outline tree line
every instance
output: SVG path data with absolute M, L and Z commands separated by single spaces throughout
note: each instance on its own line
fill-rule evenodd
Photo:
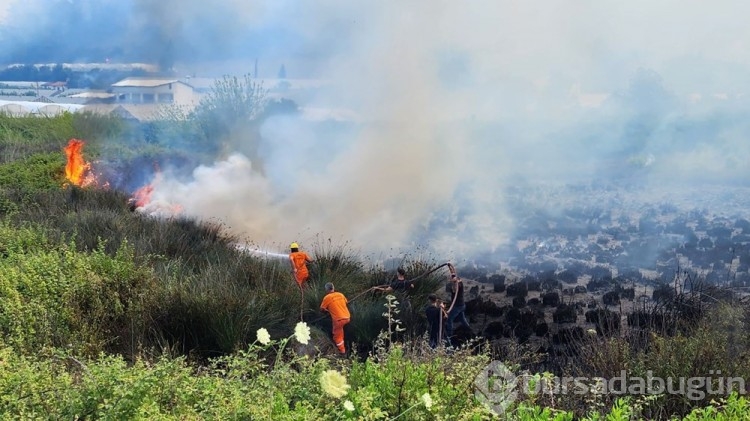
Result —
M 61 64 L 51 65 L 41 65 L 25 64 L 19 65 L 9 66 L 0 71 L 0 80 L 5 81 L 54 82 L 66 82 L 67 88 L 76 89 L 108 89 L 110 85 L 118 81 L 127 77 L 134 77 L 148 75 L 146 71 L 142 69 L 135 69 L 126 71 L 120 70 L 95 68 L 87 71 L 79 71 L 66 67 Z

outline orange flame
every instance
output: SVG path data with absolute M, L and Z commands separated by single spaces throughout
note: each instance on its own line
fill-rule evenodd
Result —
M 68 144 L 64 149 L 67 159 L 66 167 L 65 168 L 66 178 L 73 184 L 77 186 L 84 187 L 95 184 L 96 178 L 91 171 L 91 164 L 85 161 L 82 151 L 85 143 L 84 141 L 77 139 L 71 139 Z
M 141 187 L 134 192 L 131 200 L 138 209 L 148 204 L 151 200 L 151 196 L 154 188 L 150 183 Z
M 158 173 L 156 179 L 151 183 L 141 187 L 135 191 L 129 201 L 134 209 L 153 215 L 171 216 L 175 216 L 179 214 L 184 210 L 181 204 L 173 204 L 162 202 L 152 202 L 152 196 L 154 191 L 155 185 L 160 178 Z
M 163 181 L 163 176 L 157 165 L 155 175 L 152 181 L 136 190 L 132 195 L 128 202 L 134 207 L 132 208 L 151 215 L 174 216 L 181 213 L 183 209 L 182 205 L 168 203 L 158 200 L 154 203 L 153 194 L 155 189 Z

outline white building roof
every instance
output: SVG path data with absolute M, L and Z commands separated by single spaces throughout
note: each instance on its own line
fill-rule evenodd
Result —
M 62 103 L 58 104 L 53 104 L 41 102 L 23 101 L 8 101 L 0 100 L 0 109 L 1 109 L 14 114 L 23 114 L 46 115 L 56 115 L 65 112 L 76 112 L 82 109 L 84 105 L 78 104 L 66 104 Z
M 183 83 L 179 79 L 173 78 L 164 78 L 142 77 L 130 77 L 112 84 L 112 87 L 147 87 L 147 88 L 163 86 L 172 83 Z
M 114 98 L 117 94 L 112 93 L 97 91 L 88 91 L 75 94 L 68 96 L 71 98 L 97 99 L 107 99 Z

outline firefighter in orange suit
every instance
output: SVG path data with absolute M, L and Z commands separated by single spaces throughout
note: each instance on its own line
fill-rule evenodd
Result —
M 346 354 L 344 334 L 344 328 L 350 321 L 350 313 L 347 306 L 348 300 L 342 293 L 336 292 L 333 283 L 326 283 L 325 288 L 327 293 L 322 300 L 320 307 L 322 311 L 326 311 L 330 314 L 332 321 L 333 340 L 338 349 L 341 354 Z
M 299 251 L 299 245 L 295 242 L 290 244 L 290 251 L 289 258 L 295 280 L 301 289 L 309 277 L 309 273 L 306 264 L 313 261 L 305 251 Z

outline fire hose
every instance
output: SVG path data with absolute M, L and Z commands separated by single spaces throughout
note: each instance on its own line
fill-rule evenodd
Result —
M 451 304 L 447 312 L 443 307 L 441 302 L 441 312 L 439 320 L 438 344 L 442 344 L 442 337 L 443 329 L 442 325 L 443 313 L 446 317 L 450 317 L 449 314 L 453 309 L 458 295 L 459 288 L 457 286 L 453 292 L 453 298 Z M 455 267 L 451 264 L 447 263 L 449 270 L 451 274 L 451 278 L 455 278 L 459 280 Z
M 450 266 L 452 265 L 449 263 L 444 263 L 421 274 L 416 277 L 403 281 L 406 282 L 413 282 L 430 274 L 443 267 L 447 265 Z M 389 287 L 391 284 L 386 284 L 384 285 L 380 285 L 374 286 L 356 295 L 352 298 L 347 301 L 352 302 L 363 295 L 369 292 L 380 289 Z
M 413 282 L 422 278 L 434 272 L 443 267 L 448 266 L 450 271 L 452 275 L 456 273 L 455 269 L 451 263 L 447 262 L 435 267 L 415 277 L 404 281 L 407 282 Z M 352 302 L 364 295 L 370 292 L 384 288 L 390 287 L 389 283 L 384 285 L 377 285 L 369 288 L 359 293 L 350 299 L 347 300 L 347 304 Z M 309 323 L 315 323 L 327 317 L 327 315 L 314 319 Z M 457 296 L 457 293 L 453 300 L 454 304 Z M 442 322 L 442 316 L 441 319 Z

